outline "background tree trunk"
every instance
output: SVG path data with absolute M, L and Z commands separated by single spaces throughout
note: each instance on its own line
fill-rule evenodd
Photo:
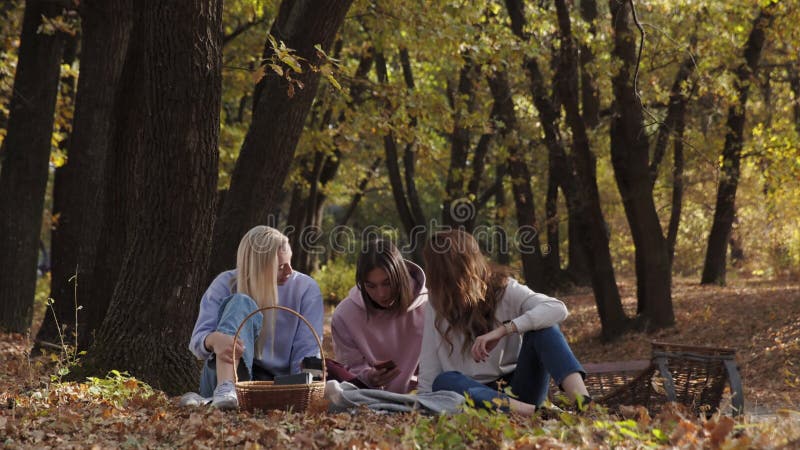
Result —
M 638 69 L 637 52 L 637 40 L 632 28 L 634 11 L 628 2 L 621 3 L 617 0 L 610 1 L 614 31 L 614 46 L 613 55 L 623 63 L 620 69 L 612 78 L 614 101 L 612 105 L 611 142 L 611 154 L 615 177 L 635 246 L 638 310 L 642 326 L 646 329 L 658 329 L 675 324 L 671 298 L 671 270 L 667 243 L 662 230 L 652 194 L 653 186 L 650 181 L 649 150 L 649 140 L 644 131 L 644 122 L 641 102 L 636 91 L 635 73 Z
M 530 180 L 531 176 L 527 163 L 520 149 L 520 143 L 517 139 L 518 123 L 515 113 L 512 95 L 507 76 L 504 72 L 495 72 L 488 82 L 490 86 L 494 100 L 495 121 L 502 122 L 505 126 L 499 131 L 500 137 L 499 142 L 505 143 L 509 154 L 507 162 L 508 172 L 511 178 L 513 195 L 516 209 L 519 243 L 525 281 L 530 288 L 536 291 L 546 293 L 552 292 L 553 288 L 544 277 L 544 267 L 539 236 L 541 229 L 536 219 L 535 212 L 535 204 Z
M 10 108 L 7 133 L 0 153 L 3 159 L 0 171 L 0 329 L 22 333 L 31 326 L 32 312 L 36 283 L 36 272 L 45 193 L 48 177 L 49 158 L 54 120 L 54 110 L 58 89 L 60 68 L 64 39 L 61 33 L 50 35 L 38 32 L 43 17 L 52 19 L 61 13 L 61 7 L 55 2 L 44 0 L 28 0 L 25 5 L 18 59 Z
M 387 172 L 393 197 L 401 222 L 409 240 L 409 246 L 412 250 L 411 259 L 420 265 L 422 261 L 422 242 L 425 223 L 425 217 L 416 216 L 421 210 L 414 183 L 413 174 L 408 174 L 409 169 L 413 171 L 414 161 L 405 155 L 403 161 L 407 176 L 403 177 L 400 170 L 398 146 L 394 133 L 390 132 L 383 137 Z M 389 83 L 387 66 L 385 56 L 380 52 L 375 53 L 375 68 L 378 81 L 385 86 Z M 386 108 L 390 107 L 387 99 Z
M 242 146 L 231 180 L 230 189 L 214 229 L 210 265 L 206 278 L 208 282 L 219 273 L 235 266 L 235 256 L 239 241 L 247 230 L 258 224 L 266 224 L 269 213 L 274 209 L 277 195 L 283 188 L 306 117 L 317 91 L 320 74 L 305 67 L 303 73 L 294 77 L 305 85 L 291 96 L 287 94 L 287 80 L 270 69 L 255 87 L 253 119 Z M 324 2 L 308 0 L 283 0 L 276 19 L 270 31 L 270 35 L 295 50 L 297 55 L 314 65 L 320 61 L 314 46 L 319 44 L 326 52 L 330 47 L 353 0 L 329 0 Z M 273 53 L 268 39 L 265 45 L 264 60 L 268 60 Z
M 738 102 L 730 106 L 727 121 L 728 130 L 722 154 L 722 165 L 713 222 L 709 236 L 705 261 L 701 280 L 701 284 L 724 284 L 726 271 L 726 255 L 733 223 L 736 192 L 738 187 L 741 153 L 748 95 L 752 77 L 756 73 L 766 39 L 765 32 L 773 20 L 772 9 L 776 3 L 771 3 L 762 10 L 754 21 L 752 29 L 744 49 L 745 62 L 737 68 L 738 87 Z
M 120 130 L 117 153 L 131 154 L 135 165 L 129 167 L 136 191 L 126 191 L 136 215 L 128 225 L 124 263 L 116 284 L 106 317 L 85 363 L 86 370 L 98 374 L 121 367 L 157 388 L 174 395 L 192 388 L 197 382 L 196 363 L 185 347 L 190 335 L 197 302 L 205 286 L 204 279 L 214 215 L 218 158 L 219 108 L 221 97 L 221 25 L 222 3 L 215 0 L 196 0 L 178 5 L 152 0 L 138 2 L 139 14 L 134 29 L 128 59 L 125 69 L 135 72 L 125 78 L 124 94 L 129 96 L 130 116 L 139 120 Z
M 114 105 L 133 23 L 131 0 L 86 0 L 81 3 L 82 30 L 81 51 L 81 71 L 78 83 L 72 134 L 68 146 L 68 163 L 58 170 L 54 193 L 54 211 L 60 216 L 52 237 L 53 266 L 50 296 L 56 300 L 53 307 L 60 326 L 69 325 L 68 335 L 74 327 L 75 301 L 83 307 L 78 315 L 78 340 L 80 348 L 87 348 L 91 343 L 94 331 L 101 325 L 108 303 L 91 294 L 95 284 L 94 271 L 97 246 L 104 218 L 104 204 L 106 159 L 113 133 Z M 58 334 L 52 314 L 46 314 L 36 340 L 58 342 Z M 73 284 L 68 280 L 78 273 L 77 300 Z M 106 300 L 110 293 L 103 296 Z
M 596 161 L 590 147 L 586 125 L 580 113 L 578 94 L 578 56 L 569 26 L 569 15 L 563 0 L 556 0 L 562 37 L 560 61 L 558 70 L 559 75 L 556 86 L 566 114 L 566 121 L 572 132 L 572 159 L 576 176 L 576 207 L 581 212 L 577 214 L 578 234 L 583 237 L 588 256 L 593 290 L 601 323 L 603 337 L 609 339 L 619 336 L 627 330 L 630 322 L 623 310 L 611 259 L 607 226 L 602 213 L 596 176 Z

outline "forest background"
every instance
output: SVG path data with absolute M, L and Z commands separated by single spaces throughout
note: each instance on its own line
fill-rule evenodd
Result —
M 57 344 L 66 335 L 84 355 L 73 375 L 100 375 L 119 368 L 169 393 L 184 392 L 196 382 L 195 366 L 185 347 L 200 296 L 214 274 L 232 267 L 236 243 L 249 226 L 265 222 L 285 231 L 293 243 L 295 268 L 316 277 L 330 301 L 340 299 L 353 283 L 358 244 L 376 233 L 391 236 L 415 262 L 427 233 L 445 225 L 473 231 L 494 260 L 512 266 L 533 290 L 558 294 L 591 289 L 602 338 L 612 341 L 631 330 L 653 332 L 675 325 L 672 278 L 716 286 L 744 279 L 793 279 L 800 271 L 800 63 L 798 59 L 800 8 L 792 1 L 697 2 L 693 1 L 419 1 L 332 0 L 324 2 L 240 0 L 193 0 L 184 11 L 158 2 L 6 0 L 0 12 L 0 328 Z M 619 287 L 622 279 L 634 279 L 636 308 L 623 307 Z M 134 351 L 119 352 L 123 342 L 136 342 Z

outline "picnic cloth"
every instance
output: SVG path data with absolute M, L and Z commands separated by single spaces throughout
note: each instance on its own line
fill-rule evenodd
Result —
M 377 410 L 393 412 L 408 412 L 416 410 L 434 414 L 457 413 L 465 400 L 463 396 L 457 393 L 449 391 L 442 391 L 413 394 L 401 394 L 375 389 L 360 389 L 351 383 L 328 380 L 325 387 L 325 397 L 329 402 L 329 412 L 343 412 L 364 405 L 373 410 Z

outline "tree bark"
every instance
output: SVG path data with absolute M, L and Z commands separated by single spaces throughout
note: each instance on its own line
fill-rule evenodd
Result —
M 611 151 L 614 173 L 634 242 L 636 263 L 638 311 L 641 326 L 647 330 L 667 327 L 675 324 L 671 296 L 671 273 L 668 247 L 660 223 L 652 193 L 653 189 L 649 173 L 649 141 L 644 130 L 642 106 L 636 90 L 634 72 L 638 69 L 636 46 L 637 40 L 632 27 L 634 12 L 630 3 L 610 0 L 614 33 L 614 44 L 613 55 L 623 64 L 612 78 L 614 101 L 612 105 L 611 140 Z
M 599 89 L 589 67 L 593 63 L 595 58 L 588 45 L 580 44 L 580 76 L 582 107 L 582 115 L 588 128 L 595 128 L 599 125 L 600 113 L 600 100 Z M 596 38 L 596 22 L 598 15 L 597 5 L 595 0 L 582 0 L 579 2 L 581 18 L 589 24 L 589 32 L 592 39 Z
M 495 183 L 500 187 L 496 190 L 495 197 L 495 217 L 494 219 L 496 226 L 491 235 L 493 244 L 496 236 L 497 258 L 497 263 L 504 265 L 510 265 L 510 254 L 508 246 L 508 236 L 505 228 L 506 192 L 503 183 L 506 173 L 506 166 L 502 161 L 495 166 Z
M 603 337 L 609 339 L 619 336 L 627 330 L 630 323 L 623 310 L 617 286 L 609 248 L 609 237 L 607 233 L 607 226 L 602 214 L 596 177 L 596 164 L 595 157 L 590 148 L 586 125 L 580 113 L 578 94 L 578 55 L 571 35 L 568 12 L 563 0 L 557 0 L 556 4 L 559 15 L 559 24 L 562 36 L 559 76 L 556 86 L 566 114 L 566 121 L 572 132 L 572 156 L 576 178 L 576 206 L 582 212 L 578 214 L 578 234 L 584 237 L 590 264 L 592 285 L 600 318 Z
M 535 215 L 535 205 L 530 181 L 531 175 L 518 141 L 508 143 L 509 137 L 517 134 L 518 124 L 514 109 L 514 105 L 507 75 L 503 72 L 498 71 L 488 80 L 494 100 L 495 121 L 503 122 L 504 126 L 499 132 L 502 141 L 506 143 L 509 155 L 507 162 L 507 167 L 511 179 L 516 211 L 520 242 L 520 252 L 526 284 L 535 291 L 547 293 L 552 291 L 552 287 L 548 284 L 544 274 L 544 267 L 539 236 L 540 228 Z
M 54 111 L 58 87 L 64 37 L 59 33 L 51 35 L 37 32 L 43 18 L 57 17 L 62 8 L 54 2 L 43 0 L 28 0 L 25 5 L 18 59 L 10 108 L 7 133 L 1 153 L 3 160 L 0 169 L 0 329 L 12 332 L 24 333 L 30 327 L 36 283 L 36 271 L 45 192 L 48 178 L 48 168 L 54 119 Z
M 256 86 L 254 94 L 254 114 L 233 173 L 229 192 L 213 233 L 211 260 L 206 280 L 209 281 L 220 272 L 235 266 L 235 256 L 239 241 L 246 231 L 256 225 L 266 223 L 269 214 L 274 208 L 277 196 L 289 171 L 298 140 L 305 124 L 306 117 L 317 91 L 320 74 L 304 66 L 304 72 L 294 77 L 305 85 L 291 96 L 287 95 L 287 81 L 269 69 Z M 283 0 L 277 17 L 271 28 L 270 35 L 295 50 L 297 55 L 314 64 L 319 62 L 316 45 L 328 51 L 353 0 L 328 0 L 323 2 L 307 0 Z M 269 60 L 273 52 L 267 39 L 264 61 Z
M 453 130 L 451 134 L 451 142 L 450 159 L 445 182 L 445 196 L 442 212 L 442 221 L 445 226 L 466 228 L 466 223 L 475 220 L 474 203 L 465 198 L 466 167 L 470 148 L 470 129 L 464 125 L 465 118 L 475 110 L 475 97 L 474 86 L 480 73 L 479 68 L 473 62 L 469 56 L 465 54 L 464 63 L 459 74 L 459 79 L 456 92 L 450 96 L 450 101 L 453 112 Z
M 425 217 L 417 216 L 414 212 L 421 213 L 421 205 L 412 203 L 420 201 L 416 195 L 416 189 L 413 185 L 414 181 L 408 175 L 405 179 L 406 183 L 404 186 L 404 179 L 399 166 L 399 155 L 397 143 L 394 135 L 391 131 L 383 137 L 387 171 L 394 201 L 402 223 L 409 240 L 409 245 L 413 253 L 413 259 L 417 262 L 421 262 L 421 236 L 420 231 L 425 229 Z M 378 81 L 385 85 L 389 82 L 385 56 L 378 51 L 375 55 L 375 67 Z M 409 148 L 404 155 L 404 167 L 407 173 L 410 165 L 413 171 L 413 155 L 407 155 Z
M 683 92 L 685 84 L 693 73 L 695 68 L 695 60 L 691 57 L 686 57 L 679 68 L 671 88 L 669 102 L 665 119 L 660 125 L 658 129 L 652 161 L 649 168 L 651 185 L 654 185 L 657 179 L 659 166 L 662 161 L 667 149 L 670 137 L 676 134 L 679 123 L 685 125 L 685 117 L 688 98 Z M 691 40 L 693 48 L 696 39 L 694 35 Z
M 101 324 L 108 305 L 108 293 L 96 296 L 91 293 L 96 284 L 94 268 L 104 215 L 106 161 L 114 129 L 113 116 L 115 100 L 133 23 L 131 0 L 98 1 L 88 0 L 81 3 L 82 34 L 81 51 L 81 72 L 78 83 L 72 134 L 68 146 L 68 163 L 58 170 L 54 194 L 54 210 L 59 214 L 58 227 L 53 231 L 52 243 L 53 265 L 50 297 L 55 298 L 54 311 L 60 325 L 69 324 L 68 334 L 74 329 L 75 304 L 82 306 L 78 318 L 78 341 L 80 349 L 90 346 L 95 331 Z M 46 315 L 36 340 L 58 343 L 58 332 L 51 314 Z M 70 278 L 77 274 L 77 295 Z
M 671 267 L 674 260 L 674 255 L 682 206 L 684 181 L 683 176 L 684 167 L 683 142 L 685 126 L 685 115 L 686 99 L 682 97 L 681 108 L 685 109 L 677 114 L 677 120 L 675 127 L 673 141 L 673 170 L 672 174 L 673 178 L 672 203 L 667 234 L 667 243 Z
M 800 136 L 800 70 L 796 62 L 794 66 L 789 66 L 787 69 L 790 79 L 790 85 L 794 98 L 793 106 L 794 124 L 797 135 Z
M 745 62 L 737 68 L 738 87 L 737 85 L 738 101 L 729 108 L 727 123 L 728 129 L 722 154 L 722 164 L 713 222 L 709 236 L 701 284 L 724 284 L 726 272 L 726 254 L 734 218 L 735 199 L 738 186 L 743 135 L 748 95 L 752 77 L 756 73 L 766 39 L 765 32 L 772 22 L 773 18 L 772 9 L 776 3 L 771 3 L 762 10 L 754 21 L 752 29 L 744 49 Z
M 589 269 L 588 257 L 584 237 L 578 231 L 578 223 L 584 207 L 578 196 L 574 171 L 572 162 L 566 153 L 559 128 L 560 107 L 553 102 L 554 97 L 545 86 L 544 78 L 535 58 L 526 58 L 525 65 L 531 84 L 531 94 L 543 128 L 545 145 L 548 149 L 549 172 L 548 177 L 556 179 L 565 196 L 568 212 L 569 229 L 568 240 L 569 265 L 566 272 L 571 282 L 580 285 L 590 284 L 591 276 Z M 515 35 L 523 41 L 528 41 L 529 37 L 522 31 L 525 25 L 524 6 L 522 0 L 505 0 L 511 19 L 511 28 Z M 552 268 L 556 263 L 552 258 L 549 264 Z
M 195 0 L 174 5 L 154 0 L 144 0 L 136 4 L 139 9 L 128 56 L 125 70 L 134 72 L 123 78 L 132 84 L 124 86 L 123 95 L 129 96 L 130 116 L 139 119 L 132 125 L 118 129 L 120 146 L 116 152 L 131 155 L 134 165 L 129 167 L 135 190 L 126 192 L 136 214 L 128 225 L 123 269 L 119 274 L 106 317 L 85 363 L 86 370 L 102 375 L 111 369 L 122 369 L 172 395 L 191 389 L 197 382 L 196 363 L 185 345 L 192 331 L 192 322 L 186 319 L 194 316 L 198 299 L 205 288 L 204 279 L 213 222 L 217 179 L 219 118 L 221 94 L 221 25 L 222 3 L 215 0 Z

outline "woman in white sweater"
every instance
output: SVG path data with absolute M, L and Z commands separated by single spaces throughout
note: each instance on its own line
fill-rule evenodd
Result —
M 509 269 L 490 266 L 472 235 L 460 230 L 449 230 L 433 234 L 425 249 L 424 256 L 428 278 L 429 298 L 425 319 L 419 381 L 419 392 L 446 390 L 467 394 L 478 406 L 508 410 L 528 416 L 545 401 L 551 375 L 566 394 L 581 404 L 591 401 L 583 381 L 585 372 L 573 354 L 557 325 L 567 317 L 567 307 L 559 300 L 533 291 L 509 277 Z M 504 384 L 510 385 L 514 399 L 499 389 Z

